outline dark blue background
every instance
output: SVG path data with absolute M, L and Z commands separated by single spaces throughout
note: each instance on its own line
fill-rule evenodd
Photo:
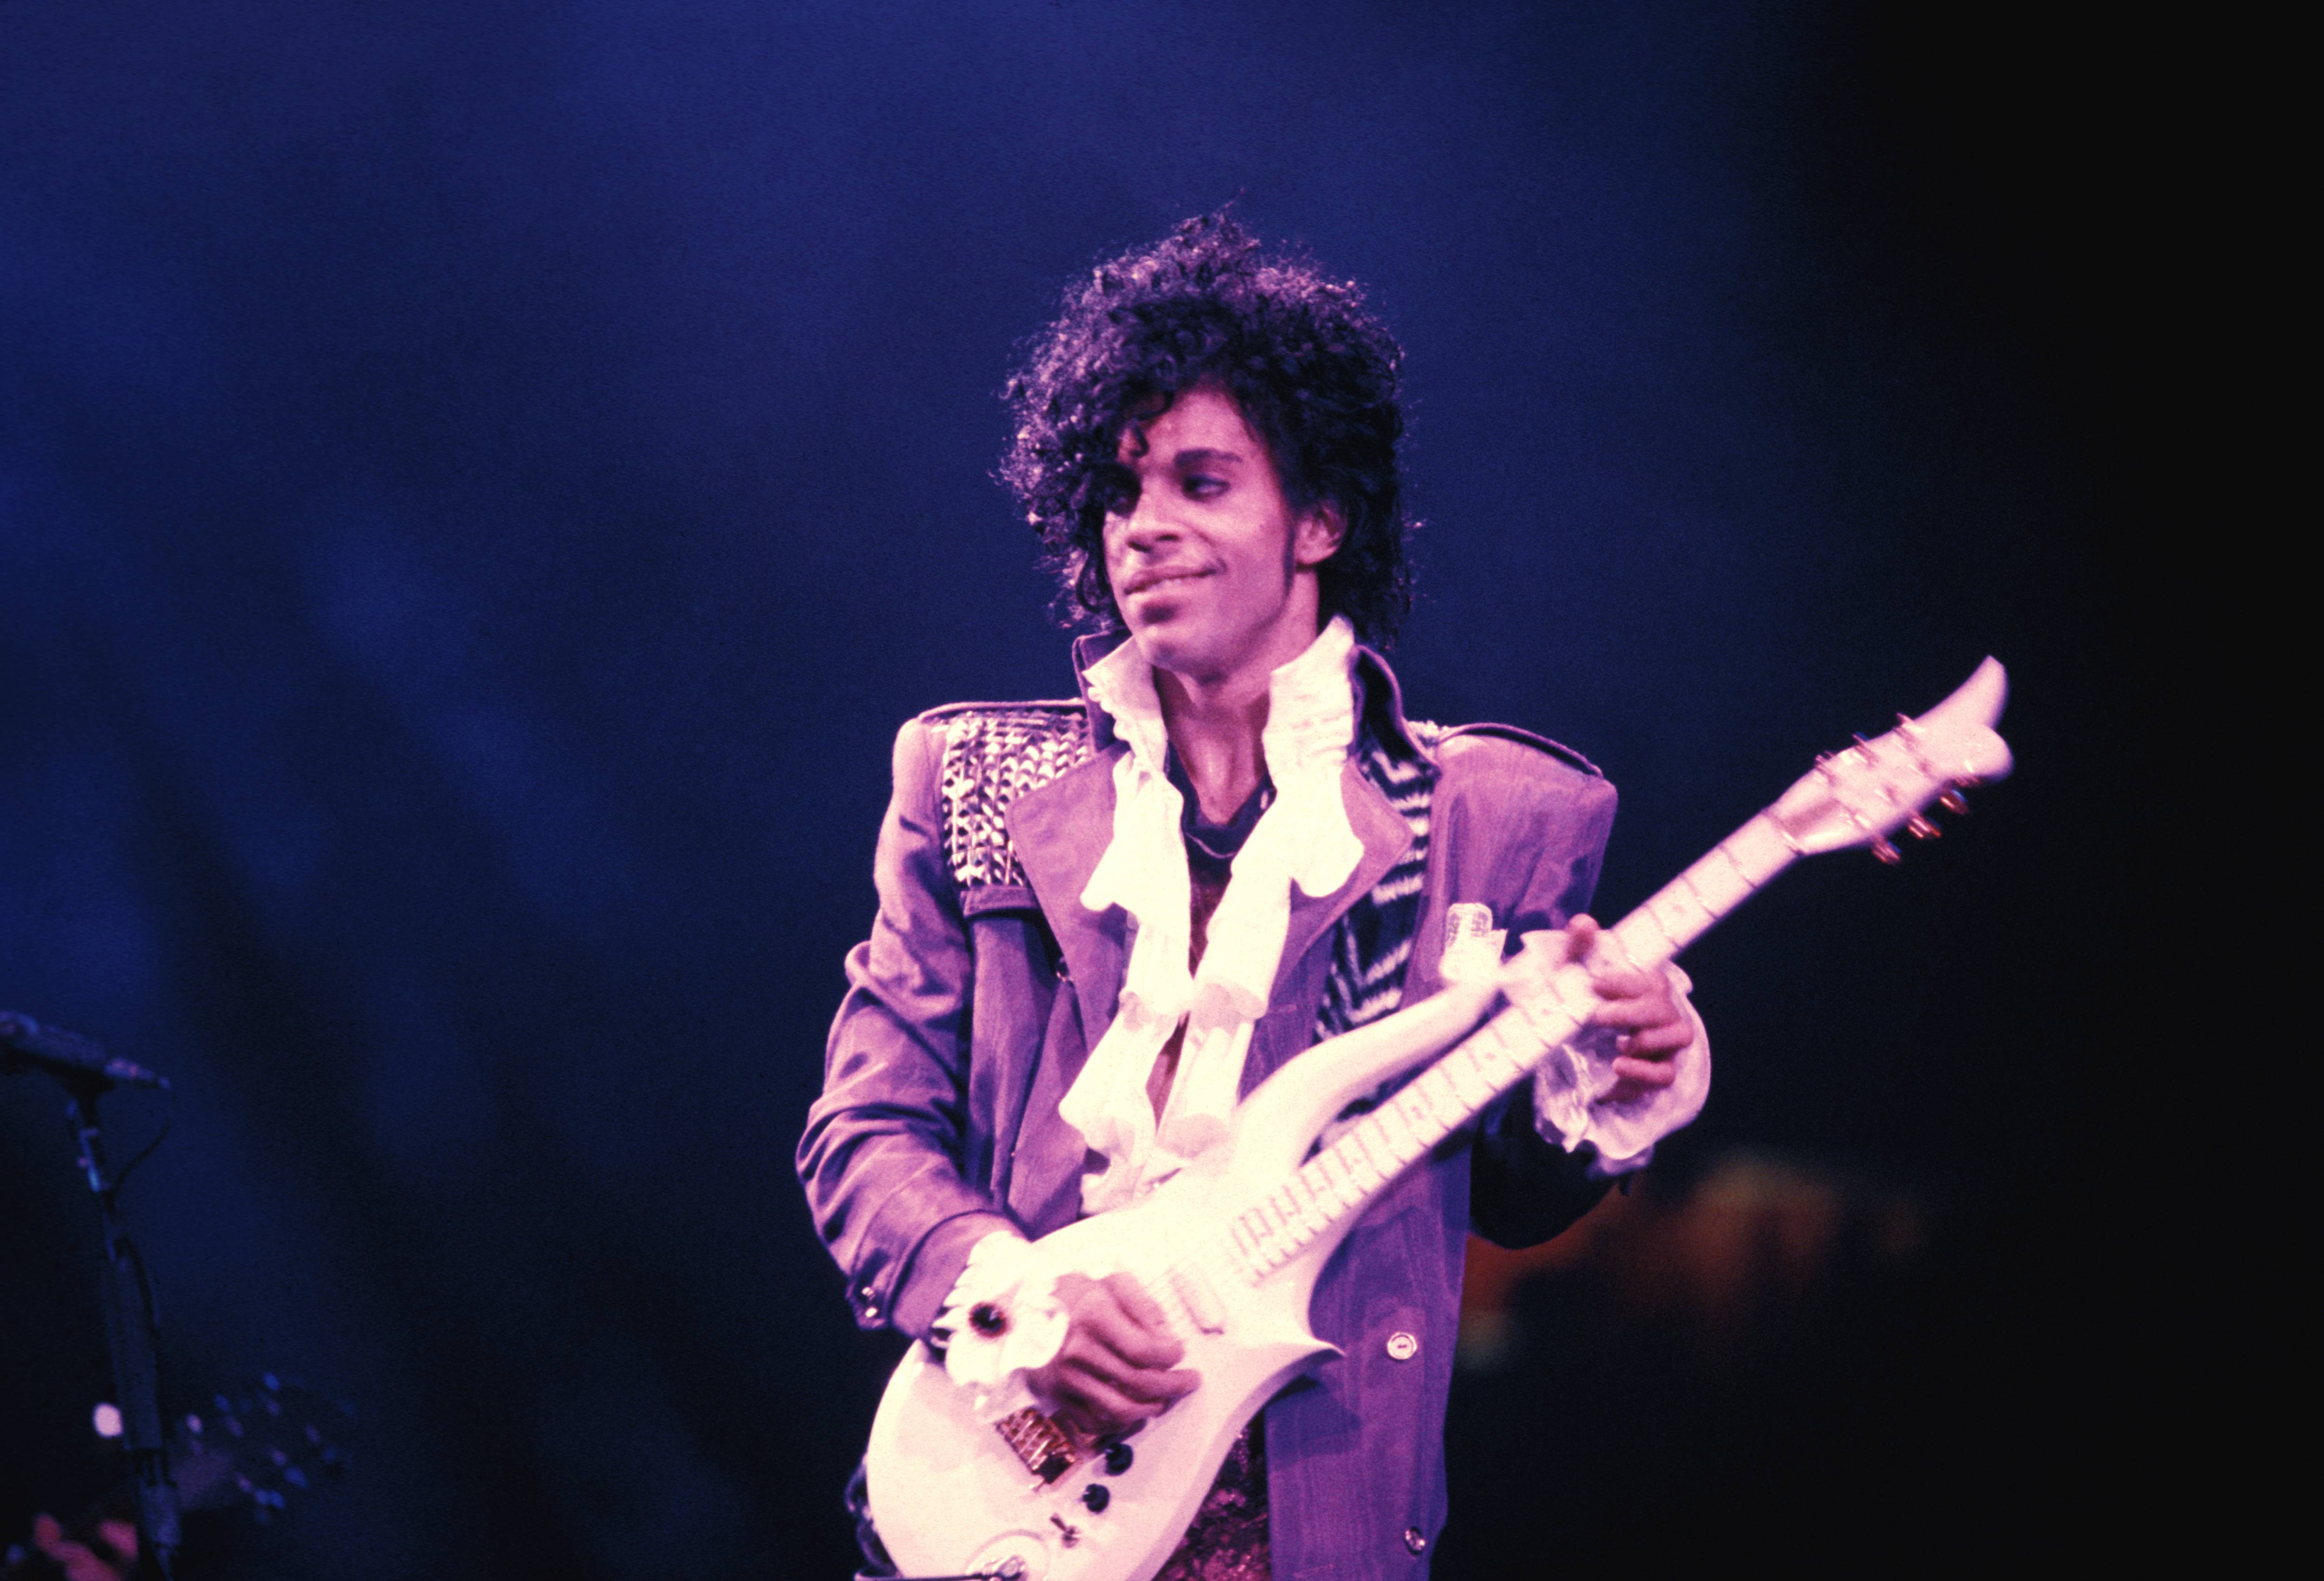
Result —
M 1071 689 L 1028 534 L 994 484 L 1002 373 L 1080 270 L 1218 203 L 1367 284 L 1406 347 L 1424 596 L 1397 656 L 1416 713 L 1521 722 L 1582 747 L 1625 792 L 1600 910 L 1616 916 L 1838 744 L 1937 700 L 1990 651 L 2012 665 L 2020 777 L 1898 873 L 1851 855 L 1808 864 L 1691 958 L 1721 1062 L 1711 1107 L 1667 1170 L 1747 1143 L 1904 1183 L 1940 1215 L 1951 1348 L 1912 1358 L 1919 1397 L 2001 1401 L 2048 1365 L 2030 1312 L 2072 1306 L 2078 1207 L 2098 1165 L 2105 927 L 2120 882 L 2075 819 L 2097 779 L 2114 596 L 2093 553 L 2118 378 L 2108 106 L 2023 14 L 1771 5 L 771 4 L 0 4 L 0 1004 L 98 1033 L 179 1082 L 178 1129 L 128 1195 L 161 1286 L 169 1382 L 183 1401 L 269 1364 L 332 1384 L 364 1415 L 360 1475 L 273 1540 L 282 1574 L 653 1577 L 835 1573 L 844 1537 L 834 1503 L 892 1347 L 853 1333 L 788 1170 L 846 948 L 870 920 L 869 859 L 895 726 L 935 703 Z M 0 1541 L 91 1477 L 82 1423 L 106 1387 L 66 1139 L 51 1089 L 28 1077 L 0 1087 Z M 1972 1457 L 2003 1438 L 1970 1403 L 1942 1418 Z M 1535 1512 L 1456 1507 L 1476 1526 L 1522 1526 Z M 160 1111 L 118 1102 L 127 1141 Z M 1578 1542 L 1593 1513 L 1545 1506 Z

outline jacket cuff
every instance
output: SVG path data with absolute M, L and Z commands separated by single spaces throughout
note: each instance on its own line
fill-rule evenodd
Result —
M 975 1244 L 997 1230 L 1022 1235 L 1008 1215 L 992 1211 L 971 1211 L 938 1222 L 912 1252 L 894 1282 L 887 1322 L 914 1339 L 927 1339 L 949 1294 L 958 1281 Z M 878 1321 L 859 1311 L 859 1322 L 867 1327 L 879 1327 Z
M 1544 1139 L 1574 1152 L 1588 1147 L 1593 1154 L 1587 1174 L 1591 1180 L 1609 1180 L 1646 1167 L 1658 1142 L 1692 1122 L 1704 1106 L 1711 1077 L 1708 1031 L 1691 1001 L 1692 982 L 1674 964 L 1664 966 L 1692 1030 L 1692 1041 L 1672 1057 L 1675 1078 L 1669 1086 L 1648 1088 L 1618 1079 L 1612 1069 L 1618 1039 L 1611 1029 L 1588 1025 L 1542 1059 L 1533 1074 L 1534 1123 Z

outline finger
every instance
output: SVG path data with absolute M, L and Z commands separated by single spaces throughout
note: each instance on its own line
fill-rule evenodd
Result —
M 1142 1285 L 1133 1277 L 1126 1273 L 1117 1273 L 1109 1276 L 1102 1281 L 1106 1290 L 1112 1294 L 1123 1311 L 1142 1327 L 1164 1334 L 1168 1332 L 1168 1319 L 1163 1309 L 1143 1289 Z
M 1093 1438 L 1120 1431 L 1157 1413 L 1157 1407 L 1136 1401 L 1106 1382 L 1070 1366 L 1062 1372 L 1057 1382 L 1061 1405 L 1056 1414 Z
M 1580 914 L 1571 919 L 1563 930 L 1564 943 L 1564 959 L 1569 962 L 1582 962 L 1595 947 L 1601 929 L 1594 919 L 1586 914 Z
M 1070 1328 L 1059 1353 L 1059 1361 L 1070 1361 L 1108 1375 L 1161 1371 L 1183 1359 L 1183 1346 L 1174 1342 L 1161 1342 L 1131 1325 L 1125 1316 L 1085 1309 Z
M 134 1522 L 115 1519 L 100 1521 L 97 1529 L 98 1537 L 124 1559 L 134 1561 L 138 1554 L 138 1533 Z
M 1644 1029 L 1618 1040 L 1618 1054 L 1654 1059 L 1668 1059 L 1691 1045 L 1694 1039 L 1694 1028 L 1689 1020 L 1679 1018 L 1667 1022 Z
M 1643 997 L 1602 999 L 1590 1015 L 1590 1024 L 1628 1031 L 1637 1031 L 1683 1021 L 1683 1014 L 1666 995 L 1651 995 Z
M 1199 1384 L 1201 1375 L 1191 1370 L 1168 1371 L 1126 1366 L 1110 1356 L 1081 1354 L 1067 1359 L 1064 1371 L 1074 1378 L 1091 1380 L 1123 1398 L 1148 1407 L 1160 1407 L 1185 1396 Z
M 1624 965 L 1609 963 L 1592 967 L 1590 975 L 1591 988 L 1602 1000 L 1633 999 L 1662 993 L 1664 985 L 1659 977 Z
M 1678 1073 L 1674 1064 L 1665 1061 L 1661 1062 L 1625 1056 L 1616 1059 L 1612 1063 L 1611 1069 L 1618 1080 L 1626 1080 L 1640 1086 L 1657 1089 L 1668 1087 L 1675 1081 Z
M 1168 1334 L 1159 1308 L 1140 1296 L 1141 1304 L 1157 1320 L 1151 1324 L 1141 1322 L 1123 1308 L 1111 1286 L 1101 1289 L 1084 1303 L 1075 1318 L 1075 1330 L 1134 1368 L 1166 1368 L 1175 1365 L 1184 1355 L 1184 1345 Z

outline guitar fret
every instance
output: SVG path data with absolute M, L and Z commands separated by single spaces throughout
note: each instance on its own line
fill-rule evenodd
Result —
M 1648 970 L 1670 956 L 1671 943 L 1668 933 L 1654 912 L 1655 901 L 1649 899 L 1613 930 L 1614 940 L 1622 954 L 1637 967 Z
M 1462 1104 L 1452 1077 L 1446 1066 L 1441 1062 L 1428 1070 L 1416 1085 L 1425 1088 L 1432 1111 L 1432 1117 L 1448 1133 L 1457 1127 L 1466 1112 L 1465 1105 Z
M 1370 1133 L 1365 1145 L 1377 1157 L 1384 1160 L 1385 1172 L 1391 1176 L 1401 1170 L 1416 1155 L 1406 1149 L 1408 1138 L 1391 1123 L 1392 1111 L 1380 1110 L 1367 1117 L 1364 1125 Z
M 1337 1182 L 1329 1167 L 1330 1153 L 1326 1152 L 1314 1156 L 1300 1170 L 1301 1177 L 1305 1178 L 1317 1202 L 1322 1204 L 1336 1194 Z
M 1446 1071 L 1447 1083 L 1467 1113 L 1473 1113 L 1494 1096 L 1492 1090 L 1477 1077 L 1471 1064 L 1457 1056 L 1443 1062 L 1438 1068 Z
M 1481 1074 L 1498 1088 L 1512 1081 L 1524 1071 L 1526 1065 L 1500 1018 L 1497 1017 L 1482 1029 L 1473 1040 L 1479 1047 L 1479 1066 Z
M 1408 1085 L 1397 1094 L 1393 1105 L 1416 1139 L 1424 1146 L 1432 1145 L 1438 1133 L 1432 1134 L 1431 1115 L 1425 1094 L 1415 1085 Z
M 1411 1129 L 1411 1118 L 1404 1105 L 1397 1101 L 1376 1112 L 1374 1119 L 1389 1148 L 1399 1165 L 1408 1162 L 1422 1151 L 1419 1141 Z

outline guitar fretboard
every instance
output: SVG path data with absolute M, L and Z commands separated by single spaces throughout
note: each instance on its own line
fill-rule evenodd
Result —
M 1585 969 L 1570 964 L 1553 974 L 1545 992 L 1511 1004 L 1312 1158 L 1262 1200 L 1236 1216 L 1230 1230 L 1237 1253 L 1256 1281 L 1286 1263 L 1340 1221 L 1362 1209 L 1388 1182 L 1466 1123 L 1582 1026 L 1597 1003 Z M 1717 846 L 1609 931 L 1612 947 L 1641 970 L 1658 968 L 1794 861 L 1798 854 L 1769 812 L 1761 812 Z

